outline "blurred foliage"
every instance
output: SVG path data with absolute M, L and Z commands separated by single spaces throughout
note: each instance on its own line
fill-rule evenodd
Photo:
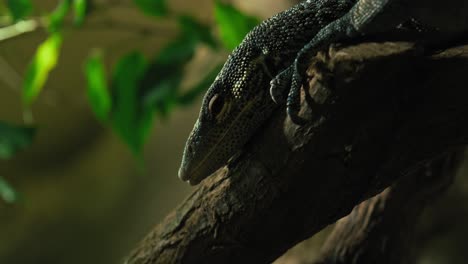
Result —
M 156 24 L 161 19 L 176 21 L 180 32 L 177 36 L 151 58 L 145 58 L 141 52 L 134 51 L 121 57 L 107 76 L 104 60 L 105 50 L 89 50 L 90 55 L 83 63 L 84 72 L 87 82 L 87 92 L 90 105 L 97 119 L 112 129 L 128 145 L 135 157 L 140 158 L 147 137 L 154 121 L 154 117 L 167 118 L 175 108 L 189 105 L 209 87 L 223 65 L 217 65 L 188 90 L 181 91 L 181 81 L 183 80 L 186 66 L 192 59 L 198 46 L 203 44 L 216 52 L 230 51 L 238 45 L 249 31 L 260 22 L 257 18 L 244 14 L 233 6 L 216 0 L 214 9 L 215 25 L 205 24 L 190 14 L 178 14 L 171 11 L 166 0 L 131 0 L 132 4 L 143 13 L 154 19 Z M 73 29 L 84 25 L 89 14 L 97 10 L 92 0 L 60 0 L 53 10 L 39 17 L 31 15 L 37 13 L 30 0 L 6 0 L 11 23 L 7 26 L 13 26 L 26 21 L 46 30 L 48 36 L 38 47 L 25 73 L 23 85 L 23 104 L 26 109 L 30 108 L 45 86 L 50 73 L 58 65 L 62 44 L 66 39 L 63 29 L 67 29 L 67 34 L 73 34 Z M 11 157 L 14 153 L 30 144 L 35 129 L 18 127 L 0 123 L 0 158 Z M 13 201 L 14 192 L 4 180 L 0 179 L 0 195 L 7 201 Z
M 18 126 L 6 123 L 0 121 L 0 159 L 10 159 L 14 154 L 30 145 L 32 142 L 33 137 L 35 133 L 35 128 L 31 127 L 26 127 Z
M 58 5 L 54 11 L 47 17 L 49 22 L 48 28 L 50 32 L 54 32 L 53 33 L 58 31 L 62 28 L 64 20 L 71 7 L 71 0 L 62 0 L 64 1 L 60 1 Z
M 0 177 L 0 196 L 4 201 L 8 203 L 12 203 L 16 201 L 17 197 L 17 193 L 15 191 L 10 185 L 4 178 Z
M 23 92 L 23 100 L 24 104 L 28 106 L 34 101 L 41 91 L 46 81 L 50 71 L 56 66 L 58 60 L 60 48 L 62 43 L 62 37 L 60 33 L 55 33 L 50 35 L 48 39 L 39 46 L 33 59 L 27 70 L 24 83 Z
M 165 0 L 133 0 L 134 3 L 139 7 L 142 12 L 146 14 L 151 16 L 160 17 L 164 16 L 168 14 L 168 9 L 167 4 Z
M 141 153 L 141 149 L 145 138 L 148 133 L 152 119 L 153 111 L 149 107 L 145 107 L 141 104 L 138 92 L 139 84 L 147 69 L 148 61 L 138 52 L 133 52 L 120 59 L 114 70 L 112 81 L 113 100 L 112 119 L 113 127 L 116 131 L 127 143 L 136 156 Z
M 98 119 L 101 121 L 106 121 L 111 108 L 111 98 L 109 93 L 108 88 L 106 77 L 105 68 L 103 64 L 102 55 L 97 52 L 88 58 L 85 64 L 85 73 L 87 81 L 88 98 L 93 111 Z
M 221 39 L 224 45 L 230 49 L 234 49 L 242 40 L 249 31 L 256 25 L 260 22 L 257 18 L 245 15 L 231 5 L 225 4 L 218 0 L 215 5 L 215 17 L 217 22 L 219 26 Z
M 34 136 L 36 129 L 32 127 L 26 127 L 14 125 L 3 122 L 0 121 L 0 159 L 9 159 L 14 156 L 17 152 L 24 149 L 30 145 Z M 3 200 L 7 202 L 14 202 L 17 196 L 15 192 L 0 174 L 0 196 Z
M 11 15 L 14 21 L 17 21 L 25 17 L 31 13 L 33 7 L 31 2 L 29 1 L 31 0 L 7 0 L 8 7 L 11 13 Z
M 87 0 L 75 0 L 74 2 L 73 0 L 74 19 L 74 24 L 77 26 L 79 26 L 83 24 L 86 15 L 87 7 Z

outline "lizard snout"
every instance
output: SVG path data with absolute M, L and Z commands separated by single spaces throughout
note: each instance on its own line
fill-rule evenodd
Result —
M 187 172 L 184 167 L 185 166 L 181 165 L 178 171 L 178 175 L 179 179 L 183 180 L 181 181 L 186 181 L 188 180 L 188 176 Z

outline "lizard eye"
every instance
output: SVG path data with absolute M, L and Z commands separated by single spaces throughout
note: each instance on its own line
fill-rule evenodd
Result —
M 208 105 L 208 109 L 212 116 L 217 117 L 222 111 L 224 107 L 224 100 L 222 96 L 219 96 L 219 94 L 215 94 L 210 100 Z

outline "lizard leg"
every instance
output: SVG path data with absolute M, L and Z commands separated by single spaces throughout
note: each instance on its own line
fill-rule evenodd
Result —
M 287 112 L 291 119 L 294 123 L 302 125 L 306 123 L 306 120 L 302 118 L 297 115 L 293 115 L 290 111 L 297 108 L 297 113 L 300 109 L 300 90 L 287 89 L 291 86 L 292 76 L 294 72 L 294 68 L 290 66 L 280 75 L 276 78 L 273 79 L 270 83 L 270 95 L 273 101 L 278 104 L 286 101 L 287 108 Z M 315 109 L 319 109 L 319 104 L 315 102 L 310 94 L 306 88 L 305 91 L 305 98 L 308 105 Z M 307 84 L 304 78 L 304 82 L 300 86 L 306 87 Z
M 348 20 L 346 16 L 330 24 L 323 29 L 307 44 L 299 51 L 295 60 L 292 65 L 277 75 L 271 82 L 270 92 L 271 96 L 275 102 L 282 101 L 278 99 L 285 94 L 285 90 L 289 88 L 289 91 L 286 102 L 286 110 L 288 115 L 294 123 L 301 125 L 307 122 L 305 119 L 299 116 L 300 104 L 300 91 L 301 87 L 307 87 L 306 78 L 306 71 L 312 57 L 316 54 L 318 50 L 324 46 L 344 37 L 352 37 L 358 34 L 356 32 L 345 28 L 349 20 Z M 319 112 L 319 104 L 314 101 L 313 98 L 308 98 L 307 103 L 315 112 Z M 344 36 L 340 35 L 342 34 L 347 34 Z
M 350 11 L 340 18 L 332 22 L 320 30 L 309 43 L 308 43 L 299 51 L 295 60 L 291 66 L 279 74 L 273 81 L 275 83 L 285 83 L 289 77 L 291 86 L 286 104 L 288 114 L 293 122 L 301 125 L 305 120 L 298 115 L 300 108 L 300 89 L 304 82 L 306 75 L 306 71 L 312 57 L 316 55 L 318 51 L 331 44 L 336 42 L 354 38 L 358 36 L 380 31 L 383 32 L 397 26 L 402 21 L 405 16 L 403 12 L 397 12 L 405 9 L 400 5 L 402 1 L 396 0 L 359 0 L 351 9 Z M 311 106 L 313 110 L 317 110 L 318 103 Z

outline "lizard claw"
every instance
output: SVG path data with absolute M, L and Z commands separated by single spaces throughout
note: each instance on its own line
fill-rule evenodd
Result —
M 295 109 L 295 107 L 289 106 L 287 106 L 286 110 L 289 117 L 294 124 L 301 126 L 305 125 L 307 122 L 307 120 L 303 118 L 298 115 L 298 110 Z
M 313 119 L 315 120 L 320 117 L 320 105 L 309 94 L 305 76 L 309 61 L 320 49 L 325 47 L 330 44 L 342 39 L 351 38 L 358 35 L 358 31 L 352 27 L 351 16 L 345 16 L 340 19 L 336 20 L 320 30 L 311 41 L 304 46 L 297 54 L 296 58 L 292 66 L 292 72 L 291 87 L 288 95 L 287 106 L 287 112 L 293 122 L 299 125 L 305 123 L 304 119 L 298 116 L 300 108 L 300 91 L 301 87 L 304 87 L 306 102 L 312 110 Z
M 290 85 L 293 71 L 292 67 L 288 67 L 287 69 L 278 74 L 275 78 L 271 80 L 270 85 L 270 95 L 273 101 L 277 104 L 283 103 L 286 99 L 285 95 Z
M 296 59 L 293 64 L 277 75 L 270 83 L 270 95 L 273 101 L 278 104 L 284 102 L 286 98 L 286 103 L 287 113 L 293 123 L 299 125 L 303 125 L 308 121 L 298 115 L 301 108 L 301 103 L 300 99 L 301 91 L 301 87 L 304 87 L 306 103 L 310 107 L 314 113 L 315 117 L 314 119 L 319 117 L 318 116 L 320 105 L 314 100 L 308 91 L 307 86 L 308 85 L 305 77 L 310 55 L 307 54 L 315 54 L 317 49 L 310 47 L 306 47 L 299 52 Z M 287 97 L 285 95 L 288 90 Z
M 299 116 L 299 112 L 301 107 L 300 102 L 300 95 L 301 87 L 305 84 L 304 81 L 303 75 L 305 75 L 305 70 L 298 71 L 300 66 L 297 59 L 293 64 L 277 75 L 270 83 L 270 95 L 273 101 L 278 104 L 286 101 L 286 107 L 287 113 L 290 118 L 292 122 L 298 125 L 304 125 L 307 120 Z M 306 98 L 307 103 L 311 106 L 315 107 L 317 105 L 312 98 Z M 288 92 L 286 97 L 286 91 Z

